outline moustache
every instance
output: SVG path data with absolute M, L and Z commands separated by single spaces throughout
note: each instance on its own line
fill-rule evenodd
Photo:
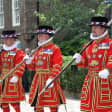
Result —
M 96 34 L 96 32 L 91 32 L 94 33 Z

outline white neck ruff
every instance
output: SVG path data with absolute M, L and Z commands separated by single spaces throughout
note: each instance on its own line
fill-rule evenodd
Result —
M 104 33 L 104 34 L 101 35 L 97 37 L 94 37 L 92 33 L 90 35 L 90 39 L 95 40 L 97 40 L 107 35 L 108 33 L 107 29 Z
M 38 46 L 42 46 L 53 40 L 53 37 L 49 38 L 51 39 L 46 40 L 46 41 L 41 43 L 39 42 L 38 41 Z
M 12 46 L 8 46 L 4 44 L 3 47 L 3 49 L 7 51 L 12 50 L 15 48 L 17 48 L 17 43 L 15 42 Z

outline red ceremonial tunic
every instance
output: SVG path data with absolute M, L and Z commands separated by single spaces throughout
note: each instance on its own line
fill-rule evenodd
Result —
M 34 57 L 31 64 L 26 66 L 31 70 L 35 70 L 36 72 L 34 76 L 30 91 L 29 99 L 29 103 L 33 106 L 42 107 L 46 106 L 51 107 L 55 106 L 55 107 L 61 104 L 64 104 L 65 102 L 65 98 L 63 92 L 61 88 L 59 78 L 58 80 L 54 82 L 54 86 L 52 88 L 48 88 L 43 94 L 38 97 L 38 93 L 46 86 L 46 80 L 47 82 L 48 78 L 52 78 L 56 77 L 61 70 L 62 62 L 62 55 L 60 49 L 55 45 L 51 43 L 49 43 L 45 46 L 40 48 L 34 56 Z
M 112 40 L 110 39 L 109 38 L 107 34 L 106 36 L 103 40 L 99 42 L 93 41 L 93 43 L 83 52 L 82 56 L 82 60 L 80 64 L 78 64 L 78 66 L 83 67 L 88 67 L 88 73 L 85 78 L 85 80 L 83 84 L 81 96 L 81 112 L 112 112 Z M 98 72 L 105 69 L 109 69 L 110 70 L 110 74 L 108 78 L 106 79 L 101 79 L 98 74 L 100 73 Z
M 18 68 L 16 69 L 14 73 L 10 75 L 1 83 L 0 84 L 2 84 L 2 88 L 1 88 L 2 90 L 0 92 L 1 93 L 0 96 L 0 103 L 16 103 L 21 101 L 25 99 L 24 93 L 22 85 L 22 76 L 24 72 L 25 66 L 25 64 L 23 64 Z M 2 53 L 0 53 L 0 62 L 1 70 L 2 72 L 0 76 L 0 80 L 8 73 L 9 73 L 12 68 L 13 68 L 22 61 L 24 56 L 24 52 L 21 50 L 17 48 L 14 48 L 14 49 L 10 51 L 5 51 L 7 50 L 2 51 Z M 13 76 L 17 76 L 18 77 L 18 81 L 15 83 L 10 82 L 10 80 Z

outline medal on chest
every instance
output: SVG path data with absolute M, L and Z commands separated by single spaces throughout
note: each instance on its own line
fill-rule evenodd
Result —
M 15 56 L 16 55 L 16 51 L 9 51 L 8 54 L 9 55 Z
M 39 54 L 39 55 L 48 54 L 53 54 L 53 53 L 52 49 L 44 49 L 40 51 Z
M 47 54 L 53 54 L 53 53 L 52 49 L 44 49 L 44 53 Z
M 110 47 L 109 43 L 100 43 L 99 45 L 99 49 L 109 49 Z

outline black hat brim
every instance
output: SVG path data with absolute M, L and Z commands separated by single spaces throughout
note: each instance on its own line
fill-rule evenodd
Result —
M 38 32 L 39 33 L 34 33 L 38 35 L 39 34 L 47 34 L 51 36 L 54 36 L 56 34 L 50 33 Z
M 89 24 L 90 27 L 95 26 L 100 26 L 105 28 L 109 28 L 108 29 L 112 27 L 105 25 L 107 26 L 103 25 L 93 25 Z

